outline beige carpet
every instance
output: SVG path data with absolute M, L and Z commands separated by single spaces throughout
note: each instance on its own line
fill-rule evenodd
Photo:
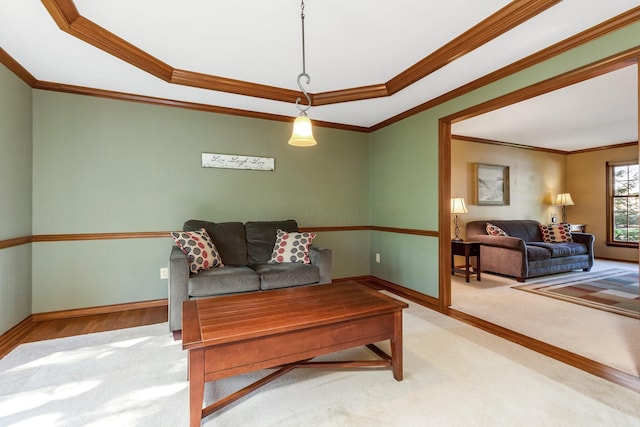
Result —
M 456 309 L 526 335 L 581 355 L 635 376 L 640 376 L 640 320 L 571 303 L 516 290 L 510 287 L 519 284 L 514 279 L 483 273 L 481 283 L 473 279 L 468 283 L 464 283 L 464 278 L 456 277 L 452 278 L 452 307 Z M 613 268 L 620 268 L 637 271 L 638 265 L 597 260 L 593 270 Z M 581 272 L 563 274 L 580 274 Z
M 640 395 L 415 304 L 404 312 L 404 381 L 396 383 L 389 370 L 347 371 L 295 370 L 226 409 L 205 419 L 206 426 L 455 426 L 640 426 Z M 20 346 L 0 361 L 0 426 L 186 426 L 188 417 L 188 396 L 186 376 L 186 356 L 170 335 L 166 324 L 25 344 Z M 208 399 L 221 392 L 238 388 L 256 374 L 224 380 L 207 386 L 206 394 Z M 362 348 L 349 351 L 349 357 L 368 355 L 368 350 Z

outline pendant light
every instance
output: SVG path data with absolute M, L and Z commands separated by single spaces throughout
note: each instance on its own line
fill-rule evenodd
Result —
M 289 145 L 305 147 L 317 145 L 317 143 L 313 136 L 312 128 L 312 124 L 306 113 L 311 106 L 311 100 L 301 81 L 303 77 L 306 78 L 306 83 L 310 84 L 310 76 L 306 73 L 305 54 L 304 10 L 304 0 L 302 0 L 301 5 L 302 40 L 302 73 L 298 74 L 297 82 L 298 86 L 306 98 L 308 103 L 305 107 L 300 105 L 301 97 L 296 98 L 296 106 L 300 112 L 294 122 L 292 135 L 288 143 Z

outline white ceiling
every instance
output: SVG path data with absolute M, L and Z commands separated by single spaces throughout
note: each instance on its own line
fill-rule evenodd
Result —
M 634 65 L 594 78 L 487 113 L 453 124 L 452 129 L 453 134 L 504 142 L 569 151 L 638 141 L 638 66 Z
M 180 2 L 165 0 L 74 0 L 75 5 L 81 15 L 174 68 L 293 90 L 297 90 L 296 77 L 302 70 L 299 0 L 239 1 L 184 0 Z M 392 0 L 305 0 L 306 70 L 312 78 L 307 91 L 317 93 L 385 83 L 511 2 L 507 0 Z M 58 83 L 293 117 L 299 112 L 291 103 L 168 83 L 60 30 L 39 0 L 0 0 L 0 46 L 39 81 Z M 495 140 L 569 150 L 637 140 L 637 67 L 627 67 L 614 73 L 521 103 L 505 112 L 494 112 L 453 125 L 453 133 Z M 524 23 L 450 63 L 391 96 L 312 107 L 308 114 L 314 120 L 365 127 L 370 127 L 640 5 L 639 0 L 564 0 Z M 505 113 L 509 120 L 496 115 Z

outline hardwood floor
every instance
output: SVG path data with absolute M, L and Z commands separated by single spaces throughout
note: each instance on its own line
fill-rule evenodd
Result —
M 77 317 L 35 321 L 29 318 L 22 322 L 0 338 L 0 359 L 18 345 L 24 343 L 65 337 L 128 328 L 166 322 L 168 318 L 167 305 L 155 307 L 129 310 L 103 314 L 96 314 Z

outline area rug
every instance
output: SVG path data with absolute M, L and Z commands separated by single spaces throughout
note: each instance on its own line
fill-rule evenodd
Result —
M 638 426 L 640 422 L 640 394 L 598 378 L 428 309 L 412 304 L 404 313 L 404 381 L 395 381 L 389 369 L 357 370 L 326 370 L 296 369 L 219 412 L 205 418 L 201 424 L 206 427 L 381 426 L 603 426 Z M 50 427 L 101 426 L 148 427 L 182 427 L 188 425 L 188 390 L 186 354 L 164 324 L 23 344 L 0 360 L 0 427 L 46 426 Z M 229 391 L 238 389 L 266 373 L 262 371 L 206 384 L 205 403 Z M 355 348 L 344 354 L 330 355 L 325 358 L 367 357 L 372 354 L 365 348 Z
M 557 277 L 538 280 L 524 285 L 513 286 L 513 288 L 586 306 L 622 315 L 640 319 L 640 292 L 638 276 L 638 272 L 621 269 L 608 269 L 600 271 L 581 273 L 574 273 Z

